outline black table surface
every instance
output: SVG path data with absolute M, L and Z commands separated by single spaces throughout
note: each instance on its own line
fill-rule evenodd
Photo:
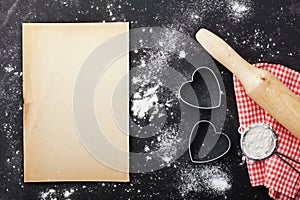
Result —
M 181 32 L 193 38 L 199 28 L 206 27 L 221 36 L 247 60 L 251 63 L 263 62 L 274 63 L 280 63 L 295 70 L 299 71 L 300 49 L 300 2 L 296 0 L 221 0 L 217 1 L 203 0 L 123 0 L 98 1 L 94 0 L 0 0 L 0 9 L 1 42 L 0 49 L 0 142 L 0 199 L 102 199 L 226 199 L 270 199 L 266 187 L 251 187 L 249 180 L 246 164 L 242 164 L 242 157 L 239 144 L 238 124 L 238 116 L 233 87 L 232 74 L 222 66 L 218 64 L 226 90 L 227 106 L 226 121 L 222 131 L 230 137 L 233 146 L 225 157 L 204 166 L 221 166 L 225 169 L 231 184 L 230 190 L 220 194 L 216 194 L 202 190 L 191 191 L 187 194 L 183 194 L 179 173 L 187 167 L 199 167 L 192 164 L 186 151 L 180 158 L 168 166 L 152 172 L 142 173 L 130 173 L 130 183 L 23 183 L 23 176 L 22 97 L 22 22 L 105 22 L 122 21 L 130 22 L 130 29 L 145 27 L 155 27 L 170 28 Z M 135 143 L 132 139 L 130 143 L 132 149 L 135 149 Z

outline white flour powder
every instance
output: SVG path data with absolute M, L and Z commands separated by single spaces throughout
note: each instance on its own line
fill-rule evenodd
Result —
M 246 155 L 252 158 L 261 159 L 267 157 L 273 151 L 275 143 L 272 130 L 269 129 L 262 126 L 258 126 L 250 129 L 246 134 L 243 140 L 244 150 Z
M 159 111 L 157 103 L 158 103 L 158 100 L 157 91 L 159 87 L 159 85 L 157 85 L 155 86 L 150 88 L 143 94 L 140 93 L 142 92 L 137 92 L 134 94 L 132 104 L 133 102 L 131 109 L 133 113 L 134 116 L 136 116 L 141 119 L 145 117 L 148 113 L 151 108 L 154 109 L 155 115 Z
M 227 169 L 224 167 L 216 165 L 207 165 L 203 166 L 199 165 L 197 166 L 190 166 L 180 171 L 180 180 L 181 182 L 179 188 L 181 195 L 185 197 L 189 195 L 191 192 L 196 193 L 201 193 L 208 196 L 212 197 L 219 196 L 223 196 L 226 200 L 226 193 L 231 190 L 232 186 L 231 181 L 232 183 L 232 177 L 227 173 Z

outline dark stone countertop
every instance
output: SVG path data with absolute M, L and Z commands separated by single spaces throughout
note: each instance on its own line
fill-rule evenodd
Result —
M 258 199 L 269 199 L 266 188 L 260 187 L 254 188 L 250 186 L 246 165 L 242 164 L 242 157 L 239 145 L 238 118 L 233 88 L 232 74 L 222 66 L 217 64 L 223 80 L 227 99 L 226 118 L 223 130 L 230 138 L 233 144 L 227 155 L 209 164 L 199 165 L 192 164 L 186 151 L 166 167 L 156 171 L 145 173 L 130 173 L 130 183 L 37 183 L 23 184 L 22 105 L 22 47 L 21 43 L 22 29 L 22 22 L 100 22 L 123 21 L 130 22 L 130 29 L 145 27 L 159 27 L 173 29 L 193 38 L 199 28 L 205 27 L 220 35 L 247 60 L 251 63 L 263 62 L 274 63 L 280 63 L 299 71 L 300 49 L 300 2 L 295 0 L 221 0 L 217 1 L 201 0 L 155 0 L 151 1 L 143 0 L 111 0 L 107 1 L 81 0 L 0 0 L 0 30 L 1 34 L 0 43 L 0 142 L 0 199 L 6 200 L 11 199 L 143 199 L 239 199 L 247 200 Z M 218 192 L 204 188 L 198 182 L 195 170 L 203 171 L 205 167 L 216 170 L 228 178 L 230 185 L 230 189 L 224 192 Z M 146 63 L 154 62 L 157 68 L 161 68 L 167 65 L 175 68 L 180 64 L 172 62 L 172 54 L 150 51 L 140 55 L 131 54 L 131 67 L 141 65 L 141 59 L 145 59 Z M 130 145 L 132 151 L 142 151 L 146 143 L 131 136 Z M 169 36 L 170 44 L 179 41 Z M 165 92 L 168 96 L 175 94 Z M 185 65 L 183 61 L 179 61 L 181 65 Z

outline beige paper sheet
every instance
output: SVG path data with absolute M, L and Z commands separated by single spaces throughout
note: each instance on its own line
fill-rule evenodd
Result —
M 81 66 L 93 50 L 105 41 L 129 29 L 128 23 L 99 23 L 65 24 L 40 24 L 23 24 L 23 75 L 24 109 L 24 181 L 29 182 L 83 181 L 116 181 L 125 182 L 129 181 L 129 143 L 128 138 L 106 113 L 111 113 L 111 97 L 118 78 L 128 74 L 129 67 L 128 60 L 128 53 L 118 58 L 111 66 L 99 83 L 96 91 L 95 98 L 100 103 L 95 106 L 97 120 L 105 124 L 104 133 L 113 144 L 127 153 L 113 156 L 107 149 L 102 149 L 107 155 L 116 159 L 121 156 L 119 160 L 124 167 L 123 171 L 114 169 L 99 161 L 85 148 L 78 134 L 75 123 L 72 102 L 74 87 Z M 118 101 L 122 102 L 123 108 L 120 110 L 127 111 L 128 97 L 125 91 Z M 128 122 L 128 114 L 124 114 L 124 122 Z M 130 45 L 126 39 L 122 45 Z M 124 131 L 129 131 L 126 125 Z

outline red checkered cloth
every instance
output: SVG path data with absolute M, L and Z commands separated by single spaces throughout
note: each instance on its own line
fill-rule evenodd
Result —
M 300 175 L 293 169 L 285 163 L 276 155 L 272 155 L 271 157 L 261 161 L 253 161 L 247 158 L 247 164 L 251 185 L 254 186 L 265 185 L 269 190 L 269 195 L 273 198 L 279 200 L 289 200 L 293 199 L 300 200 Z M 265 123 L 272 127 L 276 131 L 278 138 L 277 151 L 300 163 L 300 140 L 295 137 L 249 97 L 246 93 L 242 85 L 238 79 L 234 76 L 234 86 L 237 104 L 240 126 L 248 126 L 255 123 Z M 276 64 L 258 63 L 253 66 L 264 69 L 270 72 L 298 96 L 300 98 L 300 73 L 297 72 L 282 65 Z M 289 161 L 296 169 L 300 170 L 300 165 Z

